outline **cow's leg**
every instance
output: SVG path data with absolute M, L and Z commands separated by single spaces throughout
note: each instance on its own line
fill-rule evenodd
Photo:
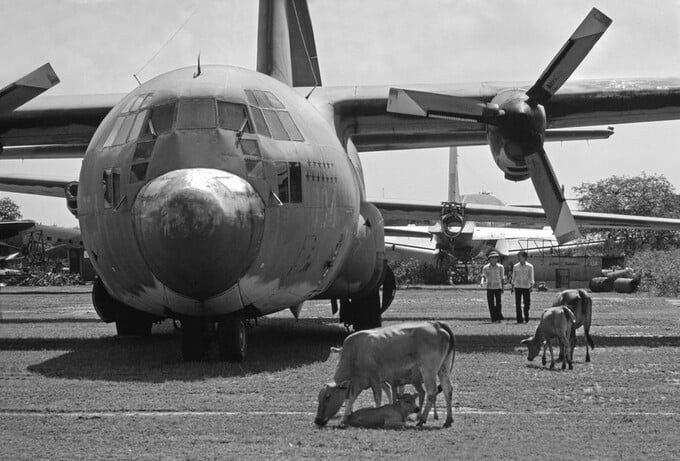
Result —
M 547 339 L 546 341 L 548 345 L 550 353 L 551 358 L 550 369 L 554 369 L 555 365 L 554 355 L 553 352 L 552 343 L 550 339 Z
M 543 343 L 543 348 L 542 361 L 542 365 L 545 366 L 546 364 L 546 351 L 548 347 L 547 341 Z
M 357 385 L 356 383 L 352 382 L 349 389 L 348 388 L 347 398 L 344 403 L 345 409 L 344 415 L 341 422 L 341 425 L 346 425 L 346 421 L 348 417 L 352 414 L 353 405 L 358 396 L 362 390 L 361 386 Z
M 427 370 L 428 371 L 421 370 L 421 373 L 426 392 L 426 403 L 425 407 L 421 412 L 418 417 L 419 421 L 417 424 L 420 428 L 427 420 L 430 411 L 436 400 L 437 387 L 436 384 L 436 377 L 431 371 Z
M 453 421 L 452 414 L 452 386 L 450 374 L 449 369 L 447 366 L 446 362 L 440 369 L 438 373 L 439 380 L 442 390 L 444 394 L 446 405 L 446 412 L 447 416 L 443 426 L 444 428 L 450 427 Z M 436 390 L 435 388 L 435 398 L 436 396 Z M 435 404 L 436 406 L 436 399 Z
M 370 381 L 370 386 L 373 392 L 374 400 L 376 407 L 380 407 L 382 400 L 382 388 L 385 381 L 381 376 L 377 378 L 372 378 Z
M 394 383 L 382 382 L 382 390 L 385 394 L 389 403 L 395 403 L 398 395 L 398 387 Z
M 565 341 L 565 359 L 568 363 L 568 366 L 571 371 L 573 368 L 573 348 L 570 341 Z
M 560 336 L 558 338 L 560 349 L 560 353 L 563 357 L 561 369 L 564 370 L 566 367 L 568 356 L 566 355 L 568 346 L 569 345 L 569 341 L 566 337 Z

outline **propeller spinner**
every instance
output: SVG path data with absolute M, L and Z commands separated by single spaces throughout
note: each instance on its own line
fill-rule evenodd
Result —
M 515 167 L 512 175 L 505 174 L 511 179 L 518 180 L 530 177 L 549 222 L 560 244 L 579 238 L 580 234 L 567 204 L 561 187 L 543 147 L 547 121 L 544 105 L 568 79 L 613 21 L 594 7 L 531 88 L 526 93 L 514 91 L 500 93 L 489 103 L 455 96 L 401 89 L 390 89 L 387 112 L 427 117 L 473 121 L 485 124 L 490 145 L 495 155 L 499 153 L 506 156 Z

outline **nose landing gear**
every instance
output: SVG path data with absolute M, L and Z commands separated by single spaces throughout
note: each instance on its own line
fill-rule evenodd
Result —
M 247 352 L 247 334 L 245 322 L 241 315 L 237 313 L 216 319 L 193 317 L 186 317 L 181 320 L 182 328 L 182 353 L 184 361 L 203 361 L 210 355 L 211 345 L 216 341 L 219 359 L 231 362 L 241 362 L 245 359 Z

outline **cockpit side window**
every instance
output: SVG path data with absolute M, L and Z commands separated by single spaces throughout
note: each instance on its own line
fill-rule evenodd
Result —
M 151 120 L 152 128 L 156 135 L 160 135 L 169 131 L 172 129 L 174 119 L 176 103 L 173 103 L 156 106 L 151 109 Z
M 219 101 L 218 102 L 219 127 L 223 129 L 234 131 L 242 131 L 246 133 L 251 133 L 253 132 L 246 107 L 245 105 L 227 102 Z
M 211 99 L 184 99 L 180 101 L 177 122 L 177 129 L 187 129 L 214 128 L 217 126 L 215 108 L 215 100 Z
M 272 93 L 268 91 L 254 90 L 244 90 L 249 103 L 256 130 L 258 134 L 278 140 L 294 141 L 303 142 L 304 138 L 289 112 L 285 110 L 283 103 Z

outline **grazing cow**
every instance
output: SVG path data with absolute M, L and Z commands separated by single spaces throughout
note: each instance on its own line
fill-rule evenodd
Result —
M 355 427 L 374 428 L 404 429 L 407 416 L 412 413 L 417 413 L 419 409 L 415 402 L 415 395 L 407 394 L 402 394 L 397 397 L 396 402 L 376 408 L 368 408 L 360 409 L 350 414 L 346 420 L 347 425 Z
M 447 417 L 443 427 L 450 427 L 453 420 L 451 404 L 452 394 L 451 373 L 455 355 L 455 339 L 449 326 L 441 322 L 411 322 L 392 326 L 360 331 L 352 334 L 345 339 L 335 373 L 333 382 L 325 384 L 319 394 L 317 415 L 314 422 L 321 427 L 337 413 L 344 402 L 345 406 L 344 421 L 352 412 L 352 405 L 361 391 L 371 387 L 376 407 L 380 407 L 384 383 L 391 383 L 410 372 L 415 368 L 419 370 L 426 392 L 426 405 L 419 415 L 419 426 L 425 423 L 436 398 L 438 376 L 447 404 Z
M 559 306 L 564 305 L 568 306 L 573 313 L 575 318 L 575 323 L 572 331 L 570 334 L 570 342 L 572 354 L 576 344 L 576 330 L 582 326 L 584 327 L 584 332 L 586 340 L 586 362 L 590 362 L 589 345 L 591 349 L 595 348 L 594 344 L 589 332 L 591 324 L 592 310 L 592 300 L 588 294 L 582 289 L 577 290 L 576 289 L 562 291 L 552 306 Z
M 545 354 L 545 346 L 549 347 L 551 356 L 551 360 L 550 369 L 554 368 L 555 362 L 552 347 L 550 343 L 551 338 L 556 337 L 560 346 L 560 352 L 566 359 L 562 361 L 562 369 L 566 369 L 566 362 L 568 362 L 569 369 L 573 369 L 571 347 L 570 348 L 569 336 L 574 323 L 574 315 L 568 307 L 564 306 L 557 306 L 545 310 L 542 315 L 534 336 L 521 341 L 521 344 L 527 344 L 528 348 L 528 360 L 531 361 L 538 355 L 542 346 Z

